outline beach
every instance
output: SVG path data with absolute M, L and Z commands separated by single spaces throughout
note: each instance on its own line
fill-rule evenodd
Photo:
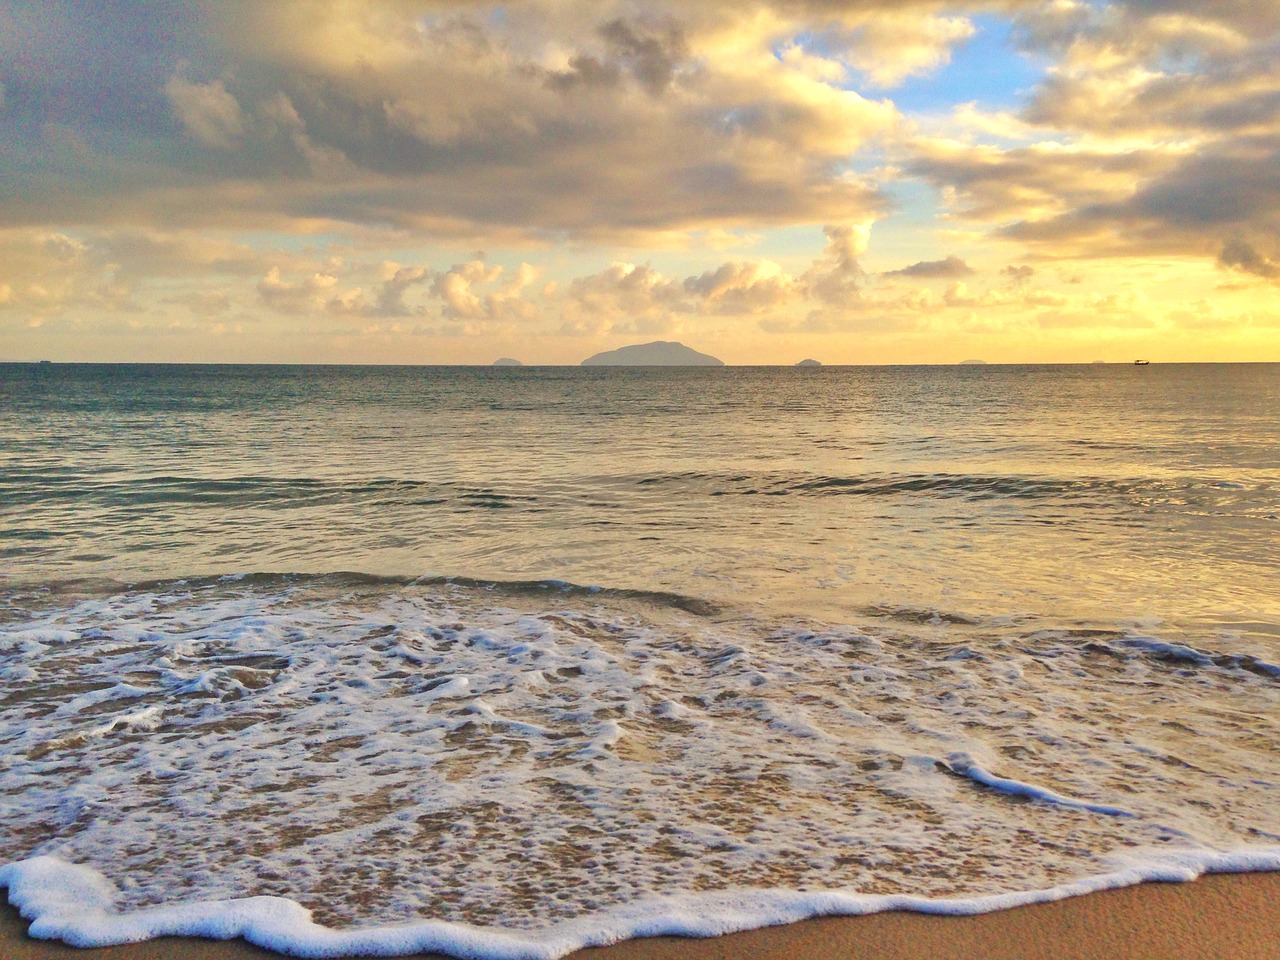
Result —
M 990 960 L 1110 960 L 1272 960 L 1280 956 L 1280 873 L 1211 875 L 1190 883 L 1152 883 L 969 917 L 943 917 L 895 912 L 852 918 L 824 918 L 708 939 L 660 937 L 574 952 L 571 960 L 770 960 L 805 958 L 820 960 L 960 960 L 981 957 Z M 220 942 L 169 938 L 107 949 L 78 949 L 26 937 L 26 925 L 12 907 L 5 907 L 0 947 L 7 960 L 262 960 L 280 955 L 239 941 Z

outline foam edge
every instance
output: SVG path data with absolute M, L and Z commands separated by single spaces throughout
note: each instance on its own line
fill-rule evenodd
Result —
M 651 898 L 530 932 L 434 920 L 336 931 L 313 922 L 310 910 L 290 899 L 270 896 L 174 904 L 119 914 L 113 907 L 118 891 L 97 870 L 44 855 L 0 866 L 0 886 L 7 887 L 9 900 L 31 924 L 29 934 L 37 939 L 58 940 L 76 947 L 117 946 L 169 935 L 224 940 L 238 937 L 269 950 L 300 958 L 392 957 L 432 951 L 465 960 L 555 960 L 578 949 L 642 937 L 665 936 L 707 937 L 784 924 L 819 916 L 858 916 L 896 909 L 938 915 L 966 916 L 1056 900 L 1148 882 L 1188 882 L 1208 873 L 1280 871 L 1280 847 L 1260 847 L 1226 852 L 1189 850 L 1130 853 L 1109 858 L 1115 870 L 1046 889 L 969 898 L 930 898 L 906 895 L 869 895 L 847 890 L 805 892 L 781 889 L 740 889 L 715 893 Z

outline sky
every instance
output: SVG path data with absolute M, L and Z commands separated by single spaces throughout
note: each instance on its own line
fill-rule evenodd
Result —
M 734 364 L 793 363 L 810 356 L 828 364 L 995 362 L 1280 361 L 1280 0 L 633 0 L 476 0 L 0 0 L 0 360 L 381 363 L 569 363 L 630 343 L 675 339 Z

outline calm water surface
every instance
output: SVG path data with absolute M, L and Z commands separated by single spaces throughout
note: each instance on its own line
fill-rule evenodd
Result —
M 124 581 L 234 572 L 334 572 L 541 580 L 671 592 L 796 614 L 846 617 L 871 604 L 1110 619 L 1150 617 L 1275 625 L 1280 604 L 1272 585 L 1280 519 L 1280 366 L 1266 365 L 896 367 L 892 368 L 532 369 L 12 365 L 0 367 L 0 490 L 5 578 L 12 584 L 98 576 Z

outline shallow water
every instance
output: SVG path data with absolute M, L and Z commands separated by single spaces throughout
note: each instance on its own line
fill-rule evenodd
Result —
M 1280 507 L 1280 368 L 1274 365 L 662 370 L 6 366 L 0 366 L 0 654 L 0 863 L 48 854 L 105 872 L 123 908 L 261 894 L 290 897 L 333 926 L 435 919 L 527 930 L 583 921 L 659 896 L 777 890 L 965 898 L 1043 890 L 1176 853 L 1249 852 L 1280 865 L 1280 604 L 1273 586 Z

